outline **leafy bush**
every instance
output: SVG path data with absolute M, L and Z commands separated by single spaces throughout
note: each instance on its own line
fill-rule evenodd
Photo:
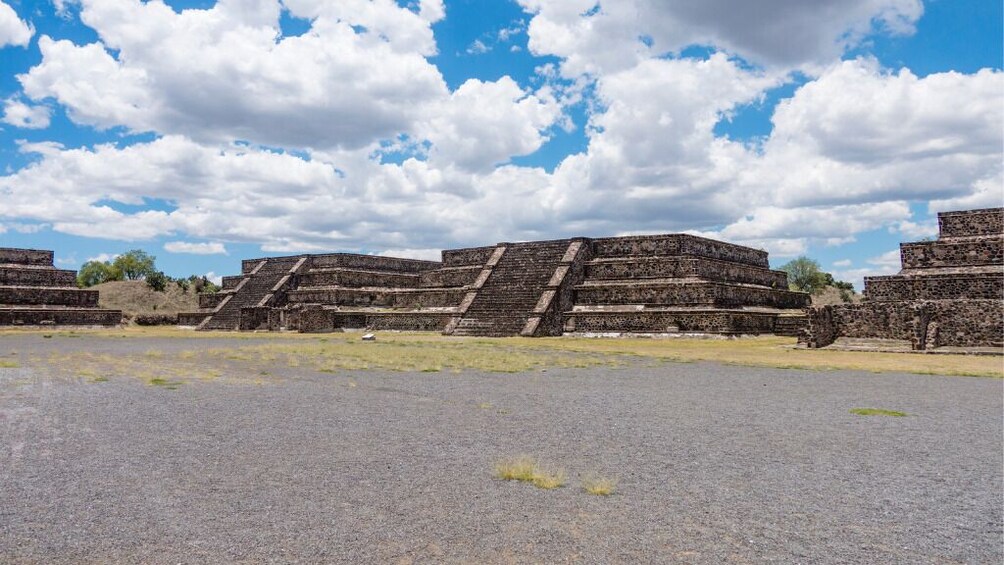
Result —
M 89 261 L 83 264 L 77 276 L 77 282 L 78 286 L 84 288 L 110 281 L 123 280 L 123 273 L 114 265 L 108 262 L 94 261 Z
M 166 288 L 167 284 L 173 280 L 161 271 L 156 271 L 146 276 L 146 282 L 149 287 L 158 292 L 163 292 Z

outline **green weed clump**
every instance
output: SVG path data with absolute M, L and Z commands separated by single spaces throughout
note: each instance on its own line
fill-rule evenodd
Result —
M 0 360 L 0 368 L 18 368 L 19 366 L 18 362 L 16 361 L 4 360 Z
M 907 416 L 907 413 L 900 411 L 882 409 L 872 408 L 855 408 L 850 410 L 850 413 L 863 416 L 879 416 L 902 417 Z
M 148 381 L 150 385 L 164 388 L 168 390 L 177 390 L 183 383 L 180 381 L 172 381 L 164 378 L 156 377 L 157 378 L 152 378 Z

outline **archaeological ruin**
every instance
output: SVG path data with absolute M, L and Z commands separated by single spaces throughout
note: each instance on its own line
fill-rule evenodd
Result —
M 1004 207 L 939 213 L 939 236 L 937 240 L 900 244 L 901 269 L 897 275 L 865 277 L 864 302 L 859 304 L 816 307 L 809 310 L 809 328 L 800 340 L 814 348 L 829 346 L 840 338 L 867 338 L 909 341 L 913 350 L 929 350 L 939 347 L 1004 347 Z
M 98 308 L 99 291 L 76 288 L 76 271 L 57 269 L 53 265 L 53 251 L 9 248 L 0 248 L 0 326 L 72 325 L 77 326 L 110 326 L 119 324 L 122 319 L 122 311 Z
M 179 315 L 179 323 L 203 330 L 288 330 L 316 332 L 353 328 L 438 331 L 450 335 L 487 336 L 545 336 L 590 332 L 769 334 L 797 335 L 804 325 L 809 295 L 789 290 L 786 273 L 769 269 L 767 252 L 686 234 L 570 239 L 516 243 L 442 251 L 440 262 L 342 253 L 289 256 L 244 260 L 241 275 L 224 277 L 222 292 L 200 295 L 200 311 Z

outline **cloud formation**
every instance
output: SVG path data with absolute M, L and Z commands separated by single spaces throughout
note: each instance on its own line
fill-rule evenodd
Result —
M 736 2 L 732 0 L 624 0 L 616 2 L 598 2 L 594 0 L 517 0 L 534 16 L 529 25 L 530 49 L 535 53 L 561 57 L 563 72 L 568 76 L 588 73 L 598 75 L 625 69 L 652 57 L 680 51 L 694 45 L 714 46 L 766 67 L 812 71 L 816 67 L 828 64 L 872 33 L 909 34 L 923 13 L 922 0 L 772 0 L 768 2 Z
M 14 46 L 27 47 L 31 39 L 34 34 L 34 30 L 30 24 L 21 20 L 13 8 L 5 2 L 0 1 L 0 49 L 9 46 Z
M 48 125 L 49 107 L 59 105 L 77 125 L 155 134 L 140 142 L 66 148 L 54 142 L 21 144 L 32 163 L 0 178 L 0 219 L 42 221 L 63 233 L 127 240 L 167 237 L 170 253 L 225 253 L 225 242 L 256 243 L 266 252 L 389 250 L 429 258 L 439 248 L 524 239 L 686 230 L 769 249 L 776 257 L 804 253 L 813 246 L 840 245 L 874 229 L 919 234 L 909 203 L 929 200 L 931 209 L 1000 204 L 1004 77 L 1000 71 L 914 75 L 909 69 L 889 70 L 872 58 L 838 59 L 871 34 L 909 34 L 924 8 L 918 0 L 776 0 L 749 10 L 733 3 L 635 0 L 597 4 L 594 0 L 520 0 L 531 16 L 527 31 L 532 52 L 558 57 L 561 74 L 542 67 L 535 83 L 522 84 L 512 77 L 467 80 L 451 91 L 432 59 L 438 52 L 432 25 L 448 16 L 441 0 L 424 0 L 405 8 L 391 0 L 222 0 L 211 9 L 176 12 L 161 2 L 82 0 L 79 15 L 101 40 L 83 45 L 43 35 L 38 42 L 42 61 L 19 77 L 23 92 L 5 102 L 4 121 L 23 128 Z M 716 134 L 716 125 L 790 80 L 793 68 L 810 73 L 805 83 L 773 110 L 770 134 L 751 144 Z M 586 148 L 563 157 L 552 171 L 513 163 L 544 148 L 577 103 L 586 109 Z M 303 35 L 285 36 L 279 23 L 283 12 L 311 23 Z M 170 202 L 170 209 L 124 212 L 113 203 L 140 206 L 150 198 Z M 669 57 L 694 43 L 717 48 L 704 57 Z M 782 41 L 775 30 L 797 30 Z
M 226 248 L 222 243 L 216 242 L 211 242 L 193 243 L 181 241 L 173 241 L 165 244 L 164 249 L 171 253 L 177 253 L 203 255 L 227 254 Z

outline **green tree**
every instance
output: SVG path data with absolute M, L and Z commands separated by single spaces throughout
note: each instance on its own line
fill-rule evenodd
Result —
M 127 280 L 136 280 L 145 278 L 157 272 L 155 265 L 155 256 L 150 255 L 144 251 L 138 249 L 134 249 L 120 255 L 114 259 L 113 265 L 119 269 Z
M 785 271 L 788 275 L 789 284 L 792 289 L 812 293 L 817 293 L 823 289 L 827 283 L 827 274 L 823 272 L 817 262 L 804 256 L 801 256 L 780 267 L 780 270 Z M 832 275 L 828 278 L 832 281 Z
M 110 281 L 122 280 L 123 276 L 121 271 L 111 263 L 99 261 L 89 261 L 84 263 L 78 273 L 77 280 L 78 287 L 88 287 Z
M 161 271 L 155 271 L 155 272 L 148 274 L 145 279 L 148 286 L 158 292 L 163 292 L 172 280 L 171 278 Z
M 219 291 L 220 287 L 211 281 L 205 276 L 193 275 L 189 277 L 189 282 L 192 289 L 197 293 L 215 293 Z

